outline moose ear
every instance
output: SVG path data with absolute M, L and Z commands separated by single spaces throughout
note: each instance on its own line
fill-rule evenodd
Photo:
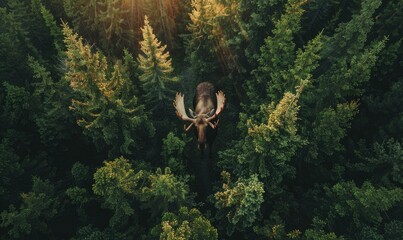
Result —
M 197 116 L 195 112 L 189 108 L 189 112 L 192 118 L 196 118 L 196 116 Z

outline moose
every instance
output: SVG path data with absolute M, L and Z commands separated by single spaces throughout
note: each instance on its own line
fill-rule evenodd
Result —
M 219 121 L 218 117 L 224 109 L 226 99 L 224 94 L 221 90 L 216 93 L 214 85 L 208 82 L 203 82 L 197 85 L 193 103 L 194 111 L 189 108 L 190 118 L 186 112 L 184 102 L 184 95 L 180 93 L 177 93 L 173 104 L 176 110 L 176 113 L 179 118 L 190 123 L 188 127 L 184 126 L 184 130 L 187 131 L 193 126 L 198 140 L 198 147 L 201 151 L 207 146 L 211 152 L 211 146 L 217 134 L 217 126 Z

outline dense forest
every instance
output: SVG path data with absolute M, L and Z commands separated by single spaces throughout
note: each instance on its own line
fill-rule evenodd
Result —
M 74 240 L 117 239 L 277 239 L 339 240 L 344 239 L 386 240 L 403 239 L 403 1 L 398 0 L 0 0 L 0 239 L 70 239 Z M 194 130 L 184 131 L 184 122 L 176 116 L 173 102 L 177 92 L 184 94 L 186 109 L 193 108 L 192 100 L 198 83 L 208 81 L 226 95 L 225 108 L 220 115 L 216 139 L 211 146 L 199 150 Z

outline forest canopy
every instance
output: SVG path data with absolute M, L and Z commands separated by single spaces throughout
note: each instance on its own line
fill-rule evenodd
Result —
M 0 239 L 117 239 L 176 239 L 274 239 L 329 240 L 355 239 L 397 240 L 403 237 L 403 0 L 95 0 L 2 0 L 0 7 Z M 205 149 L 198 147 L 196 129 L 186 132 L 172 105 L 178 91 L 185 96 L 184 105 L 194 111 L 193 99 L 197 84 L 208 81 L 225 94 L 225 108 L 218 121 L 206 126 L 218 127 L 214 142 Z

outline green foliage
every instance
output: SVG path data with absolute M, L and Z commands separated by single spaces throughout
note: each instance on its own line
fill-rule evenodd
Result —
M 267 223 L 262 227 L 256 226 L 253 227 L 254 232 L 259 235 L 263 236 L 269 239 L 276 239 L 274 240 L 281 239 L 301 239 L 301 231 L 297 229 L 295 229 L 287 233 L 286 232 L 284 228 L 284 225 L 281 224 L 271 225 Z
M 0 62 L 0 77 L 3 85 L 3 81 L 8 81 L 11 83 L 19 82 L 23 82 L 23 73 L 27 71 L 24 65 L 26 53 L 30 51 L 31 46 L 32 48 L 32 43 L 28 44 L 25 43 L 29 43 L 28 36 L 28 32 L 23 28 L 23 24 L 18 21 L 17 17 L 6 8 L 0 7 L 0 27 L 2 30 L 0 34 L 0 59 L 3 59 Z M 10 51 L 11 48 L 14 51 Z
M 31 106 L 30 101 L 30 95 L 25 89 L 25 88 L 12 85 L 6 82 L 2 82 L 6 93 L 4 102 L 2 108 L 2 113 L 1 117 L 5 124 L 9 126 L 13 126 L 14 127 L 20 124 L 26 124 L 29 120 L 29 114 L 28 110 Z
M 390 139 L 385 142 L 381 143 L 377 142 L 369 149 L 364 146 L 360 147 L 362 148 L 356 152 L 357 158 L 362 161 L 358 161 L 354 164 L 354 168 L 359 171 L 365 173 L 371 174 L 370 178 L 374 185 L 378 186 L 395 187 L 401 186 L 403 182 L 402 176 L 401 172 L 403 167 L 401 159 L 403 158 L 403 150 L 400 141 Z
M 72 21 L 76 31 L 90 39 L 98 40 L 104 50 L 111 54 L 121 54 L 121 50 L 126 46 L 133 47 L 134 41 L 134 34 L 130 24 L 126 20 L 129 10 L 124 8 L 125 5 L 123 0 L 89 0 L 91 1 L 83 0 L 78 1 L 68 0 L 63 0 L 64 6 L 67 15 Z
M 323 54 L 331 59 L 342 54 L 344 55 L 344 58 L 348 58 L 355 54 L 356 54 L 362 50 L 367 39 L 367 36 L 371 29 L 374 23 L 374 21 L 372 17 L 375 11 L 381 4 L 382 0 L 365 0 L 361 2 L 361 9 L 358 14 L 354 14 L 349 22 L 339 24 L 338 28 L 335 30 L 335 34 L 331 37 L 326 39 L 328 42 L 325 49 Z
M 227 235 L 232 235 L 235 228 L 242 230 L 249 228 L 253 225 L 258 218 L 261 205 L 264 201 L 263 197 L 264 191 L 263 183 L 259 181 L 257 175 L 253 175 L 249 178 L 240 178 L 234 183 L 231 182 L 229 172 L 221 172 L 224 182 L 222 187 L 222 191 L 215 192 L 215 206 L 218 210 L 217 216 L 226 226 Z
M 177 81 L 177 78 L 171 76 L 173 69 L 169 53 L 166 49 L 166 45 L 161 46 L 161 42 L 157 39 L 146 15 L 144 22 L 144 25 L 142 29 L 143 39 L 140 43 L 142 53 L 138 55 L 139 69 L 143 72 L 139 77 L 142 82 L 143 90 L 145 94 L 145 100 L 149 103 L 152 110 L 161 109 L 165 111 L 166 102 L 171 100 L 173 97 L 173 92 L 170 86 L 173 82 Z
M 66 191 L 67 196 L 71 199 L 72 203 L 79 205 L 81 205 L 81 206 L 85 204 L 89 201 L 89 199 L 87 195 L 87 191 L 85 188 L 73 187 L 72 188 L 68 188 Z
M 21 166 L 19 157 L 20 156 L 16 155 L 15 151 L 10 145 L 9 140 L 5 138 L 0 144 L 0 193 L 3 197 L 5 195 L 12 182 L 11 179 L 15 178 L 23 173 L 23 170 Z
M 321 47 L 320 40 L 320 35 L 307 46 L 305 52 L 299 50 L 298 54 L 299 56 L 296 60 L 294 36 L 300 29 L 300 21 L 303 11 L 302 6 L 303 2 L 299 1 L 289 1 L 286 7 L 285 12 L 278 21 L 275 22 L 275 27 L 271 36 L 267 37 L 264 44 L 260 50 L 261 54 L 258 60 L 259 66 L 253 73 L 255 77 L 252 81 L 248 81 L 248 94 L 254 104 L 262 104 L 260 98 L 266 99 L 268 96 L 271 101 L 279 101 L 285 90 L 290 90 L 298 84 L 300 80 L 308 80 L 307 78 L 317 65 L 318 56 L 317 55 Z M 290 69 L 294 62 L 294 71 Z M 267 91 L 257 91 L 259 88 Z M 263 96 L 256 96 L 256 94 L 263 94 Z M 256 103 L 256 99 L 260 101 Z
M 403 223 L 402 221 L 394 220 L 386 224 L 385 225 L 385 239 L 396 240 L 400 238 L 402 236 L 403 232 Z
M 363 239 L 368 234 L 374 235 L 379 235 L 380 231 L 379 227 L 384 220 L 388 218 L 388 211 L 392 211 L 395 207 L 399 206 L 403 198 L 403 190 L 400 188 L 389 189 L 382 187 L 376 188 L 369 182 L 364 182 L 361 187 L 357 187 L 354 182 L 340 182 L 329 188 L 325 187 L 327 202 L 322 206 L 326 224 L 331 228 L 335 226 L 338 226 L 339 231 L 349 236 L 355 236 Z
M 76 182 L 77 183 L 81 183 L 86 181 L 89 177 L 89 167 L 79 162 L 75 162 L 73 166 L 72 165 L 71 174 Z
M 77 233 L 77 235 L 71 240 L 85 240 L 83 239 L 90 240 L 106 240 L 108 239 L 107 236 L 98 229 L 91 226 L 86 226 L 81 228 L 80 228 Z
M 18 209 L 14 205 L 10 205 L 9 209 L 1 212 L 1 220 L 2 218 L 1 227 L 6 227 L 10 237 L 18 239 L 19 238 L 24 238 L 34 233 L 47 233 L 49 230 L 47 224 L 48 221 L 55 217 L 58 212 L 59 200 L 54 195 L 54 187 L 48 180 L 44 181 L 34 176 L 32 191 L 27 193 L 22 193 L 21 196 L 22 202 Z
M 70 140 L 73 136 L 74 132 L 74 119 L 72 115 L 68 110 L 70 98 L 73 94 L 70 88 L 67 84 L 67 82 L 62 80 L 58 82 L 54 81 L 49 70 L 37 60 L 32 57 L 28 57 L 28 63 L 33 73 L 33 78 L 34 80 L 32 84 L 35 88 L 33 95 L 33 101 L 36 103 L 41 103 L 34 113 L 34 119 L 38 129 L 42 142 L 48 146 L 56 147 L 60 145 L 61 142 Z
M 313 225 L 311 229 L 307 229 L 304 235 L 304 237 L 308 240 L 341 240 L 345 239 L 343 237 L 339 237 L 333 232 L 328 233 L 323 230 L 326 224 L 325 222 L 317 218 L 315 218 L 314 217 L 312 226 Z
M 222 18 L 226 15 L 225 10 L 226 12 L 225 6 L 214 0 L 192 0 L 192 12 L 189 14 L 191 22 L 187 25 L 187 29 L 191 34 L 185 38 L 187 55 L 188 61 L 191 65 L 192 74 L 200 81 L 217 69 L 217 61 L 214 57 L 213 41 L 217 36 L 217 29 L 219 29 L 219 24 L 218 19 Z
M 357 113 L 358 103 L 354 102 L 342 104 L 338 104 L 335 109 L 329 108 L 322 111 L 318 117 L 317 122 L 318 123 L 314 123 L 315 127 L 312 131 L 315 136 L 313 143 L 314 145 L 314 150 L 312 150 L 313 158 L 318 157 L 314 155 L 318 152 L 322 152 L 329 156 L 333 155 L 334 152 L 341 151 L 344 149 L 340 142 L 342 138 L 346 136 L 346 132 L 350 127 L 350 123 L 353 118 Z
M 151 211 L 154 217 L 155 216 L 169 210 L 173 209 L 177 209 L 191 200 L 190 192 L 189 188 L 187 184 L 188 181 L 188 177 L 176 177 L 171 171 L 168 167 L 163 171 L 159 168 L 153 173 L 148 176 L 148 180 L 145 186 L 141 188 L 141 193 L 139 193 L 139 198 L 142 203 L 142 207 L 152 210 Z
M 177 137 L 174 133 L 170 132 L 171 133 L 168 133 L 167 137 L 163 139 L 163 143 L 162 150 L 161 154 L 164 160 L 164 162 L 173 172 L 178 173 L 183 173 L 184 171 L 184 167 L 181 161 L 186 143 L 181 139 Z
M 98 147 L 105 145 L 109 147 L 109 154 L 115 156 L 119 154 L 131 154 L 133 149 L 139 149 L 139 144 L 143 137 L 152 136 L 155 130 L 144 112 L 144 107 L 137 102 L 137 98 L 133 93 L 133 85 L 124 72 L 122 72 L 122 67 L 117 63 L 110 69 L 106 59 L 100 52 L 92 53 L 90 46 L 83 43 L 83 40 L 73 33 L 71 29 L 66 25 L 64 25 L 65 44 L 67 45 L 67 54 L 66 64 L 68 71 L 65 76 L 73 90 L 80 95 L 79 99 L 73 99 L 70 108 L 78 116 L 77 124 L 83 128 L 85 134 L 91 137 Z
M 399 0 L 308 0 L 157 0 L 2 0 L 0 7 L 0 239 L 218 239 L 218 234 L 223 239 L 357 239 L 398 240 L 403 235 L 402 180 L 403 89 L 402 60 L 403 2 Z M 198 150 L 190 140 L 192 133 L 178 134 L 183 125 L 176 118 L 171 105 L 175 92 L 185 93 L 188 108 L 195 86 L 202 81 L 209 81 L 226 94 L 226 108 L 220 116 L 219 128 L 211 149 Z M 209 165 L 209 171 L 200 171 L 203 165 Z M 218 172 L 223 174 L 224 184 L 219 179 Z
M 171 212 L 167 212 L 163 215 L 161 224 L 153 228 L 152 234 L 155 236 L 159 236 L 160 239 L 167 240 L 209 240 L 218 239 L 218 234 L 216 229 L 211 225 L 210 221 L 203 216 L 200 211 L 195 208 L 189 209 L 185 207 L 182 207 L 177 214 Z
M 294 156 L 297 150 L 304 142 L 297 133 L 296 123 L 297 119 L 297 114 L 299 109 L 298 102 L 303 86 L 299 86 L 295 95 L 289 92 L 285 93 L 283 98 L 278 104 L 262 105 L 261 110 L 265 122 L 259 123 L 254 123 L 249 119 L 246 123 L 248 134 L 245 138 L 237 143 L 234 148 L 225 151 L 220 153 L 222 158 L 224 159 L 223 164 L 225 168 L 232 169 L 240 176 L 247 176 L 253 174 L 257 174 L 262 178 L 266 188 L 272 194 L 282 193 L 281 186 L 284 177 L 290 178 L 294 176 L 294 171 L 293 167 L 289 165 L 290 158 Z M 233 161 L 238 162 L 234 167 Z
M 58 53 L 58 55 L 62 55 L 64 51 L 63 40 L 63 35 L 61 29 L 58 27 L 55 19 L 51 12 L 44 6 L 41 3 L 40 9 L 44 20 L 46 25 L 49 29 L 50 34 L 54 39 L 54 46 Z
M 144 174 L 142 171 L 135 173 L 127 159 L 121 157 L 112 161 L 104 162 L 104 166 L 98 169 L 94 174 L 94 181 L 93 190 L 95 194 L 100 196 L 104 199 L 105 206 L 113 210 L 114 214 L 110 221 L 110 225 L 114 226 L 123 223 L 127 220 L 127 217 L 133 214 L 134 210 L 131 205 L 134 195 L 138 190 L 139 181 L 140 181 Z

